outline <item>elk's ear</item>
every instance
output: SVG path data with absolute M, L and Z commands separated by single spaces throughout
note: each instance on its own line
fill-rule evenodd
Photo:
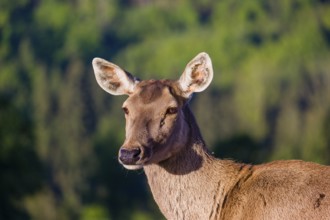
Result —
M 208 54 L 204 52 L 203 52 L 201 53 L 200 53 L 188 63 L 182 75 L 178 81 L 179 84 L 181 88 L 183 96 L 187 98 L 189 98 L 192 93 L 196 92 L 200 92 L 204 90 L 208 87 L 211 82 L 213 78 L 213 71 L 212 62 Z
M 103 59 L 99 58 L 94 58 L 92 62 L 95 75 L 97 81 L 101 88 L 105 90 L 107 92 L 113 95 L 125 95 L 123 94 L 129 95 L 132 93 L 138 81 L 138 80 L 133 77 L 133 76 L 116 65 Z

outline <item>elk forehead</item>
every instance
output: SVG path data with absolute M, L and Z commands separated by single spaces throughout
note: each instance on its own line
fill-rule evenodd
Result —
M 163 84 L 158 81 L 150 81 L 147 83 L 143 84 L 140 86 L 138 86 L 142 89 L 140 89 L 138 94 L 139 96 L 142 100 L 143 104 L 146 104 L 151 103 L 155 101 L 160 98 L 161 98 L 162 95 L 167 88 Z
M 155 80 L 149 80 L 147 81 L 143 81 L 138 84 L 134 94 L 131 95 L 126 102 L 135 104 L 138 102 L 144 105 L 146 105 L 162 101 L 162 104 L 166 104 L 169 105 L 174 104 L 178 104 L 176 97 L 175 91 L 174 87 L 173 82 L 169 81 Z M 158 106 L 156 107 L 160 107 L 162 106 Z

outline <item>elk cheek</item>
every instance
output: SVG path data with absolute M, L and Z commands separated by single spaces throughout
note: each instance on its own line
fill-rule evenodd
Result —
M 160 130 L 156 138 L 155 137 L 155 142 L 159 144 L 164 144 L 166 139 L 166 135 L 162 130 L 161 128 Z

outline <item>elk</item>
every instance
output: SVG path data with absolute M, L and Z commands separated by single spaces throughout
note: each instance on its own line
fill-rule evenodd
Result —
M 188 104 L 193 93 L 205 90 L 211 82 L 213 77 L 213 69 L 211 59 L 207 53 L 202 52 L 190 61 L 178 80 L 139 80 L 116 65 L 101 58 L 94 58 L 92 63 L 97 82 L 106 92 L 115 95 L 129 95 L 122 107 L 126 118 L 126 133 L 125 140 L 119 151 L 118 160 L 126 169 L 133 170 L 143 168 L 147 178 L 153 196 L 163 215 L 168 219 L 202 220 L 207 219 L 266 219 L 330 219 L 330 167 L 310 162 L 296 160 L 278 161 L 257 165 L 244 164 L 229 160 L 217 159 L 208 150 L 202 136 L 193 114 Z

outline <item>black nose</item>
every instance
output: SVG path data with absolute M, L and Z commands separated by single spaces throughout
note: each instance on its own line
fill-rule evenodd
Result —
M 135 148 L 129 149 L 125 148 L 121 148 L 119 152 L 119 159 L 123 164 L 128 165 L 135 165 L 138 160 L 140 159 L 141 149 L 139 148 Z

